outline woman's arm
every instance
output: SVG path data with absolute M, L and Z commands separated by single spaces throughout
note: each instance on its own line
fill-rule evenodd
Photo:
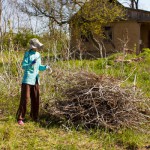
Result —
M 29 53 L 27 51 L 24 55 L 24 57 L 22 63 L 22 67 L 24 70 L 28 69 L 33 68 L 32 64 L 30 63 L 29 62 Z
M 41 57 L 39 55 L 39 71 L 44 71 L 48 68 L 45 67 L 48 65 L 41 65 Z

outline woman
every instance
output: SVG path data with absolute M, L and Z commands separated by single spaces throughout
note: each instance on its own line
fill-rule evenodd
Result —
M 30 40 L 30 50 L 26 52 L 25 52 L 23 61 L 22 62 L 22 67 L 24 70 L 24 74 L 22 82 L 21 91 L 21 95 L 20 104 L 17 113 L 17 120 L 19 125 L 24 125 L 24 123 L 23 121 L 25 117 L 27 105 L 28 99 L 31 98 L 31 110 L 30 115 L 33 120 L 36 121 L 38 120 L 39 108 L 39 81 L 39 71 L 43 71 L 47 69 L 52 69 L 47 65 L 41 65 L 41 57 L 39 52 L 36 51 L 38 51 L 42 48 L 43 44 L 39 42 L 39 40 L 35 38 L 34 38 Z

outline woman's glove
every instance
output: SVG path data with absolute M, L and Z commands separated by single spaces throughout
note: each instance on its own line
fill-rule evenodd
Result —
M 46 65 L 46 69 L 50 69 L 50 66 Z
M 36 59 L 34 59 L 31 63 L 31 65 L 34 65 L 36 63 Z
M 49 73 L 52 73 L 52 70 L 50 66 L 46 65 L 46 69 L 49 70 Z

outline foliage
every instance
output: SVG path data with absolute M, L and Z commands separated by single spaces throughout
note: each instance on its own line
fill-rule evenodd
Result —
M 51 50 L 51 54 L 54 53 L 54 47 L 55 49 L 57 54 L 63 53 L 62 52 L 62 50 L 65 49 L 65 45 L 68 44 L 69 40 L 68 36 L 62 31 L 54 29 L 53 30 L 53 31 L 49 33 L 50 32 L 46 32 L 41 35 L 41 40 L 44 45 L 44 49 L 46 48 L 50 50 Z
M 91 32 L 94 34 L 97 34 L 103 36 L 103 31 L 102 27 L 111 23 L 118 20 L 123 19 L 124 15 L 124 11 L 122 7 L 122 6 L 119 5 L 116 0 L 112 2 L 111 2 L 108 0 L 93 0 L 95 1 L 90 1 L 85 3 L 81 8 L 77 14 L 75 14 L 71 20 L 71 25 L 75 28 L 76 32 L 81 32 L 85 35 L 87 36 L 88 33 Z
M 4 33 L 3 36 L 3 43 L 2 47 L 5 49 L 9 50 L 10 48 L 12 51 L 12 48 L 15 49 L 18 47 L 21 48 L 27 48 L 29 41 L 32 38 L 40 38 L 40 36 L 38 36 L 32 33 L 32 31 L 28 29 L 23 28 L 21 29 L 16 33 L 12 33 L 14 32 L 11 30 L 7 33 Z
M 18 32 L 16 33 L 18 34 L 14 34 L 13 40 L 15 45 L 20 45 L 20 47 L 27 48 L 29 40 L 32 38 L 39 38 L 39 36 L 33 34 L 31 30 L 23 28 L 24 29 L 22 29 Z

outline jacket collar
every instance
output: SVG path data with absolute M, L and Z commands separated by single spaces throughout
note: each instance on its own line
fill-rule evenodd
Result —
M 35 54 L 37 52 L 32 49 L 30 49 L 29 52 L 31 54 Z

